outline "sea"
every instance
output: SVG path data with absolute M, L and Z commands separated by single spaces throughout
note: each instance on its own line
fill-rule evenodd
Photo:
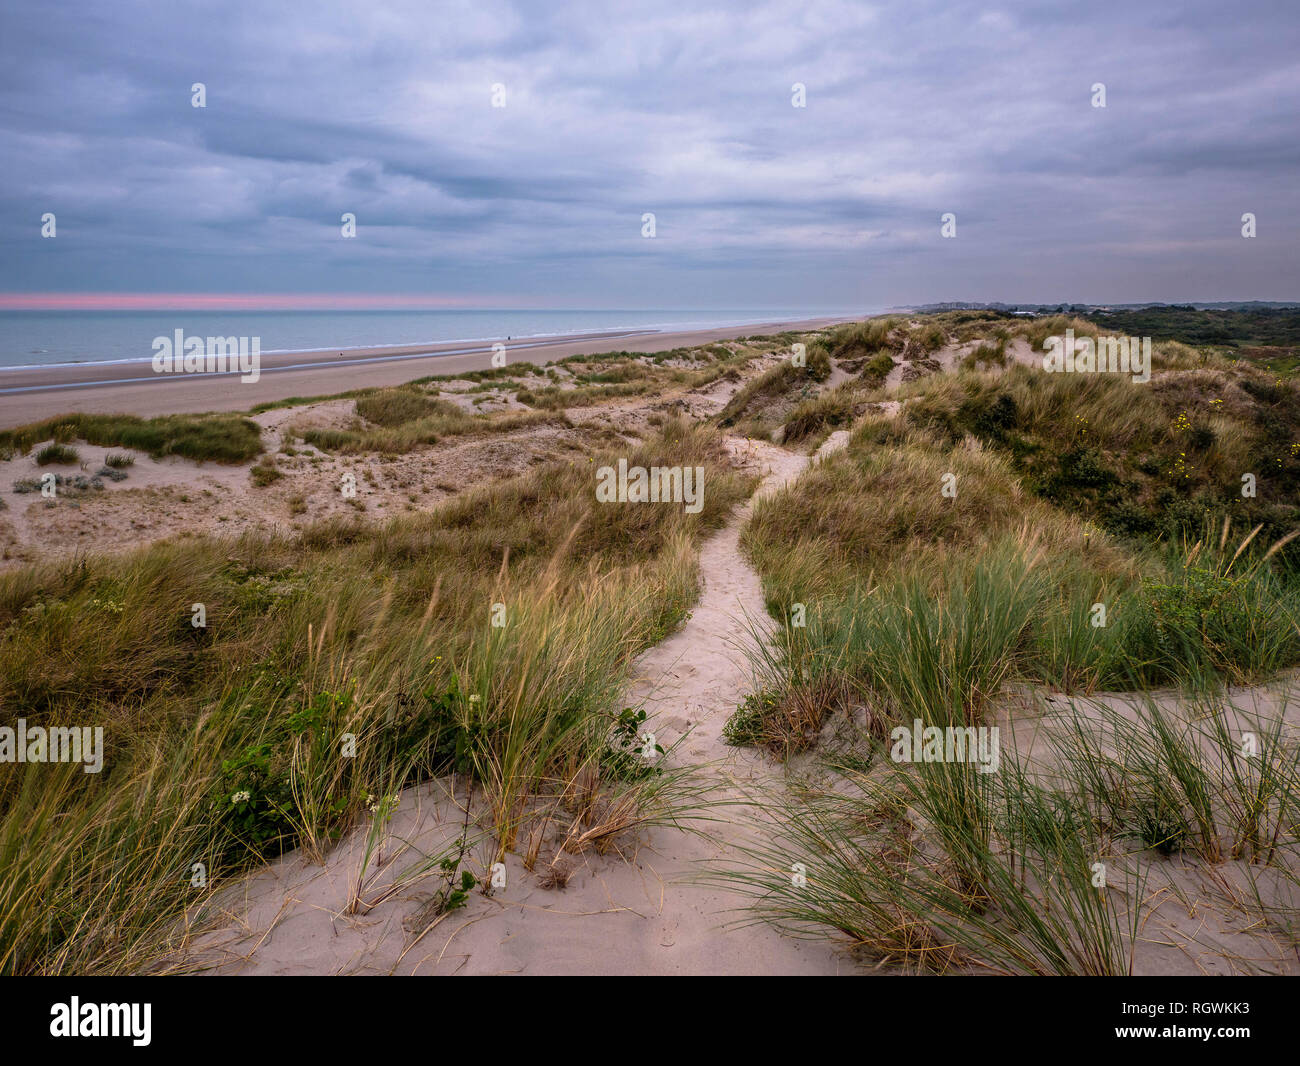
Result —
M 187 336 L 258 337 L 262 353 L 337 350 L 424 343 L 494 341 L 498 339 L 535 340 L 561 335 L 637 329 L 668 331 L 744 326 L 748 324 L 829 316 L 859 316 L 872 313 L 870 309 L 816 308 L 766 308 L 760 310 L 514 310 L 218 311 L 0 311 L 0 367 L 8 368 L 152 360 L 154 338 L 172 337 L 178 328 Z

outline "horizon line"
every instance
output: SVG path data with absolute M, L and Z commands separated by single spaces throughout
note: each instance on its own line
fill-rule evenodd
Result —
M 324 309 L 359 310 L 484 309 L 482 302 L 462 297 L 415 294 L 325 293 L 160 293 L 120 292 L 114 293 L 80 292 L 0 293 L 0 310 L 301 310 Z

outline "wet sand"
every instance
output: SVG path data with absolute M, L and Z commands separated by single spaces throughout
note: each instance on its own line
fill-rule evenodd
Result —
M 570 356 L 622 350 L 647 353 L 790 329 L 809 329 L 852 319 L 820 318 L 787 322 L 773 322 L 679 332 L 627 330 L 539 339 L 487 341 L 475 344 L 445 343 L 262 355 L 259 381 L 243 382 L 238 374 L 155 374 L 149 362 L 0 369 L 0 427 L 9 427 L 69 412 L 137 414 L 142 416 L 207 411 L 242 411 L 262 403 L 298 396 L 322 396 L 364 387 L 396 385 L 425 376 L 489 369 L 494 343 L 505 343 L 508 361 L 540 364 Z

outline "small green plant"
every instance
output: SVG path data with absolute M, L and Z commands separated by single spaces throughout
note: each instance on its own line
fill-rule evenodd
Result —
M 293 796 L 289 778 L 276 763 L 273 746 L 267 742 L 248 747 L 236 757 L 222 763 L 222 785 L 214 800 L 219 819 L 229 828 L 235 838 L 256 855 L 273 854 L 284 839 L 290 835 L 292 825 L 288 813 L 292 808 Z
M 461 868 L 468 846 L 473 794 L 473 778 L 466 774 L 467 787 L 464 798 L 464 821 L 461 834 L 455 843 L 456 854 L 443 857 L 438 864 L 445 877 L 445 882 L 422 911 L 421 917 L 434 919 L 426 926 L 426 930 L 447 914 L 464 907 L 468 901 L 469 894 L 478 882 L 471 872 Z
M 722 738 L 725 743 L 732 746 L 759 746 L 767 735 L 765 723 L 768 713 L 775 707 L 776 699 L 768 693 L 751 693 L 746 696 L 724 725 Z
M 665 750 L 641 732 L 647 718 L 646 711 L 624 708 L 615 720 L 609 743 L 601 758 L 601 769 L 614 779 L 631 782 L 645 780 L 662 772 L 654 763 Z
M 476 878 L 469 870 L 460 870 L 459 884 L 456 883 L 455 876 L 458 864 L 457 860 L 449 858 L 439 863 L 442 870 L 448 874 L 448 885 L 440 892 L 438 914 L 449 913 L 465 906 L 470 893 L 478 882 Z
M 302 787 L 295 789 L 295 775 L 305 779 L 334 762 L 330 757 L 338 725 L 353 707 L 350 695 L 337 692 L 323 692 L 282 718 L 271 732 L 223 763 L 214 802 L 219 820 L 231 831 L 233 837 L 257 855 L 273 854 L 297 840 L 301 827 Z M 331 788 L 313 812 L 326 827 L 339 828 L 350 803 L 346 793 Z M 332 779 L 331 784 L 342 788 L 344 781 Z

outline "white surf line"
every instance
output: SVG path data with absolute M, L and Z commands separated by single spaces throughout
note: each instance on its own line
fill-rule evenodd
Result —
M 357 358 L 300 363 L 258 368 L 261 375 L 285 371 L 309 369 L 324 369 L 380 362 L 400 361 L 492 352 L 495 347 L 490 344 L 486 347 L 480 346 L 402 354 L 384 354 Z M 151 375 L 147 377 L 118 378 L 101 381 L 87 381 L 17 387 L 0 388 L 0 395 L 152 382 L 183 382 L 246 374 L 242 369 L 225 371 L 206 371 L 188 374 Z M 522 343 L 503 344 L 506 351 L 520 350 L 572 343 L 584 343 L 591 339 L 600 340 L 614 340 L 628 337 L 655 334 L 658 330 L 634 330 L 594 338 L 566 337 Z M 0 374 L 5 369 L 17 370 L 30 368 L 0 368 Z M 335 349 L 317 349 L 316 351 L 330 351 Z

